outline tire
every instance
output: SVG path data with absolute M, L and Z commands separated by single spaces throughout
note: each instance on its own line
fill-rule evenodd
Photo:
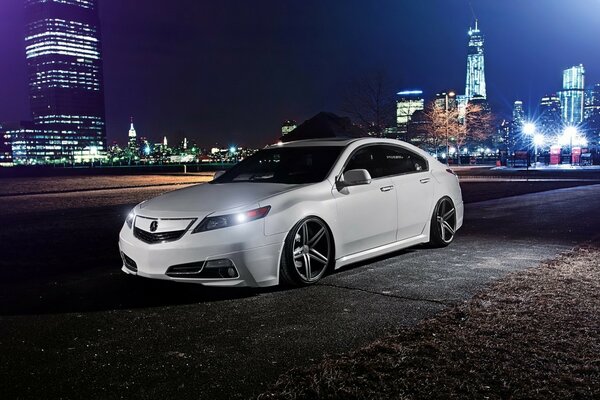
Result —
M 286 237 L 281 257 L 280 268 L 280 283 L 292 286 L 306 286 L 311 285 L 317 282 L 322 278 L 333 263 L 334 257 L 333 242 L 333 238 L 329 229 L 322 219 L 315 217 L 308 217 L 295 224 Z
M 452 201 L 449 197 L 442 197 L 437 203 L 432 214 L 430 226 L 430 236 L 429 247 L 446 247 L 453 241 L 456 229 L 456 209 Z

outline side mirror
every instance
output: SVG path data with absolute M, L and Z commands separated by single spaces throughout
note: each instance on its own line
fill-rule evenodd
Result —
M 213 180 L 217 179 L 218 178 L 223 175 L 226 171 L 220 170 L 222 171 L 216 171 L 214 175 L 213 176 Z
M 366 169 L 353 169 L 343 173 L 338 180 L 337 184 L 338 188 L 341 188 L 351 186 L 370 184 L 371 182 L 371 177 L 369 173 Z

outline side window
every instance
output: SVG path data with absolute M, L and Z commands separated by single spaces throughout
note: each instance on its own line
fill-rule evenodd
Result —
M 428 169 L 428 165 L 425 159 L 421 156 L 413 152 L 397 146 L 384 146 L 382 150 L 385 161 L 385 175 L 395 175 L 407 173 L 427 171 Z
M 349 160 L 343 172 L 354 169 L 366 169 L 373 179 L 381 177 L 385 175 L 385 161 L 382 155 L 382 150 L 381 146 L 367 146 L 360 149 L 353 154 Z

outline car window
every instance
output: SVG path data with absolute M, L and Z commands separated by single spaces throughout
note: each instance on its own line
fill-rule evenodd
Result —
M 253 182 L 263 182 L 293 184 L 315 183 L 324 180 L 341 152 L 342 146 L 318 147 L 291 147 L 271 148 L 260 151 L 238 163 L 224 174 L 211 183 Z
M 384 146 L 382 149 L 383 157 L 385 160 L 385 176 L 396 175 L 407 173 L 427 171 L 428 169 L 428 165 L 426 161 L 422 156 L 398 146 Z
M 381 150 L 381 146 L 367 146 L 362 148 L 361 148 L 354 153 L 349 160 L 344 170 L 345 171 L 356 169 L 363 169 L 367 170 L 373 179 L 381 177 L 385 175 L 384 161 Z

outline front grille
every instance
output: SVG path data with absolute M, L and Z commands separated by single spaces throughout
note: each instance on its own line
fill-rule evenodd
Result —
M 123 253 L 121 253 L 122 259 L 125 267 L 132 271 L 137 272 L 137 265 L 135 261 Z
M 145 231 L 139 228 L 135 227 L 134 230 L 134 236 L 143 241 L 150 244 L 164 242 L 173 241 L 178 239 L 182 237 L 186 230 L 173 231 L 167 232 L 153 233 Z

